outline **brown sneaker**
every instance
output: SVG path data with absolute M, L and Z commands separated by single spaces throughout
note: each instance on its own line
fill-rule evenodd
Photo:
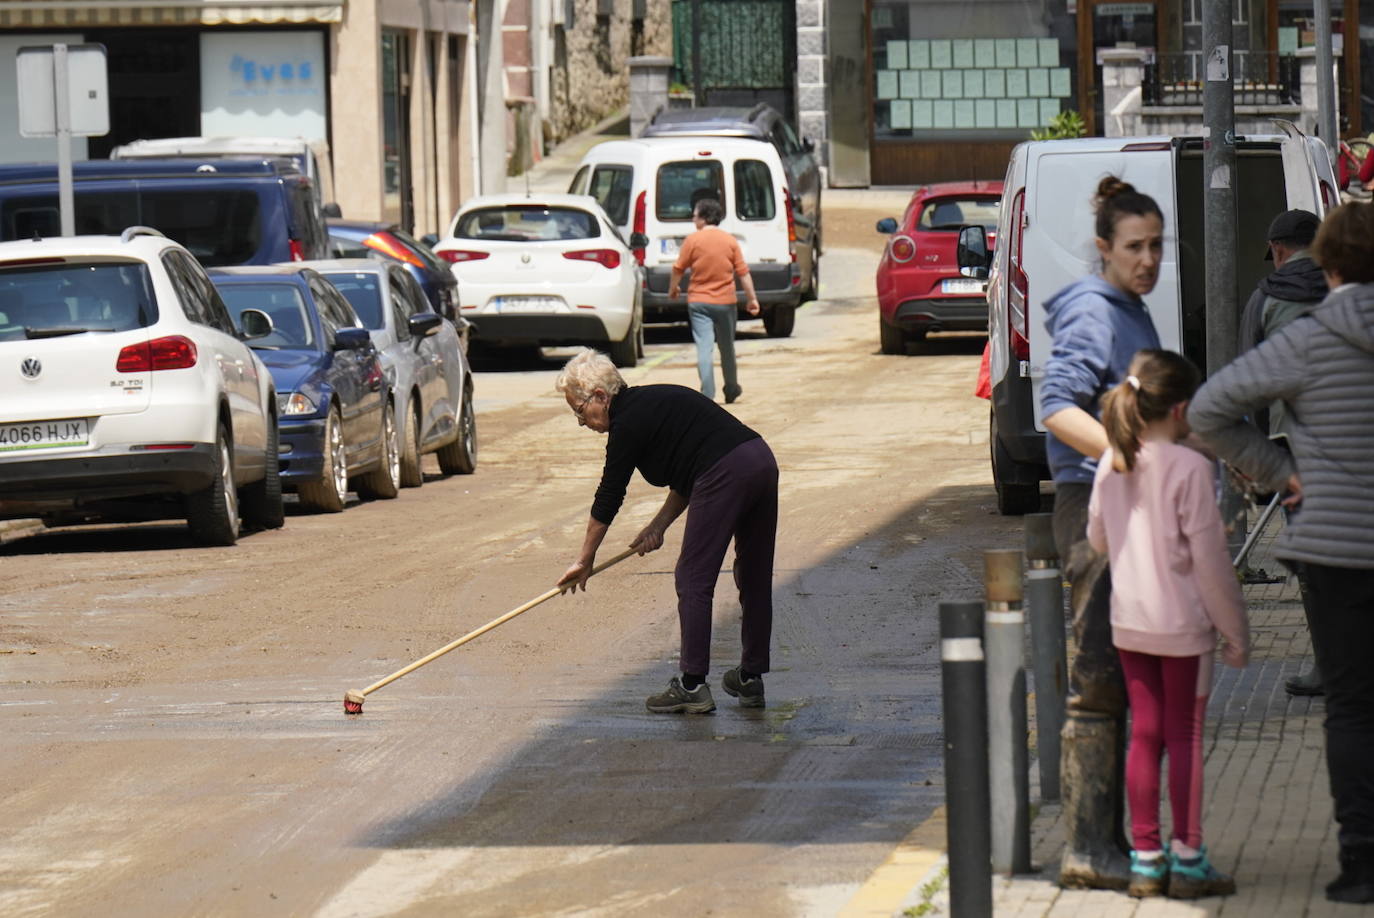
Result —
M 674 675 L 665 691 L 651 696 L 646 700 L 646 709 L 652 713 L 709 713 L 716 709 L 709 686 L 705 683 L 690 691 L 683 686 L 680 677 Z

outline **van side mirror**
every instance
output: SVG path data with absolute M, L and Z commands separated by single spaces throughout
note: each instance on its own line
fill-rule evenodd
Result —
M 246 341 L 263 338 L 273 333 L 274 327 L 273 323 L 269 315 L 261 310 L 249 308 L 241 311 L 239 318 L 242 339 Z
M 967 277 L 984 278 L 988 276 L 991 259 L 984 227 L 980 225 L 962 227 L 959 233 L 956 259 L 960 270 L 960 274 Z
M 894 234 L 898 229 L 898 224 L 895 219 L 890 217 L 881 219 L 874 225 L 877 232 L 885 234 Z
M 322 212 L 326 218 L 333 218 L 337 219 L 342 217 L 341 207 L 336 203 L 332 202 L 323 205 Z
M 644 249 L 648 247 L 650 243 L 649 237 L 642 233 L 631 233 L 629 240 L 629 247 L 633 249 Z

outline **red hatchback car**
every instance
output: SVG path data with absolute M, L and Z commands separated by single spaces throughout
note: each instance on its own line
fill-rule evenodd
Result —
M 900 223 L 890 217 L 878 222 L 876 230 L 892 235 L 884 250 L 876 275 L 880 320 L 880 345 L 883 354 L 903 354 L 908 342 L 920 341 L 930 331 L 987 331 L 986 280 L 961 276 L 955 257 L 960 227 L 981 223 L 991 244 L 996 228 L 1003 185 L 1002 180 L 937 183 L 916 189 Z

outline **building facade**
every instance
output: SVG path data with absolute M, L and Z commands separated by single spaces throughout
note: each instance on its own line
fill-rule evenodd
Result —
M 90 0 L 78 6 L 64 0 L 7 0 L 0 8 L 0 59 L 11 60 L 20 46 L 97 41 L 107 47 L 111 130 L 109 135 L 74 141 L 75 157 L 104 158 L 113 147 L 136 139 L 183 136 L 275 136 L 328 142 L 336 199 L 347 218 L 388 220 L 420 233 L 440 230 L 474 187 L 475 113 L 471 53 L 474 32 L 467 0 L 278 0 L 273 4 L 238 0 Z M 0 69 L 0 137 L 0 162 L 53 160 L 53 140 L 18 138 L 15 69 Z

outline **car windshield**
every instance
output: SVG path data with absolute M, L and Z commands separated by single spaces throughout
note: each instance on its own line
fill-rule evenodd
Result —
M 64 262 L 9 268 L 0 265 L 0 341 L 87 332 L 118 332 L 151 326 L 158 320 L 158 314 L 147 267 L 141 262 L 95 263 Z
M 982 225 L 987 232 L 995 231 L 997 225 L 1000 197 L 954 197 L 930 199 L 924 202 L 917 227 L 922 230 L 957 230 L 966 225 Z
M 601 235 L 593 213 L 569 207 L 550 207 L 543 205 L 511 205 L 503 207 L 489 207 L 476 209 L 465 213 L 459 221 L 455 235 L 460 238 L 500 241 L 552 241 L 594 238 Z
M 244 309 L 256 309 L 266 313 L 272 320 L 274 328 L 270 335 L 251 340 L 252 346 L 291 349 L 314 349 L 315 337 L 307 306 L 299 287 L 290 283 L 230 283 L 215 277 L 217 289 L 236 321 Z
M 369 272 L 325 273 L 326 279 L 345 296 L 365 327 L 372 330 L 379 330 L 385 327 L 379 276 Z
M 77 235 L 118 234 L 127 227 L 138 225 L 153 227 L 184 246 L 206 267 L 244 264 L 256 256 L 262 240 L 259 196 L 255 190 L 206 188 L 194 190 L 158 190 L 94 192 L 78 191 L 75 198 L 75 226 Z M 6 240 L 61 236 L 58 202 L 55 194 L 8 198 L 0 206 L 0 237 Z
M 723 169 L 720 161 L 708 160 L 665 163 L 658 169 L 655 207 L 657 219 L 661 221 L 687 221 L 691 219 L 696 203 L 703 198 L 712 198 L 724 205 L 724 192 Z

